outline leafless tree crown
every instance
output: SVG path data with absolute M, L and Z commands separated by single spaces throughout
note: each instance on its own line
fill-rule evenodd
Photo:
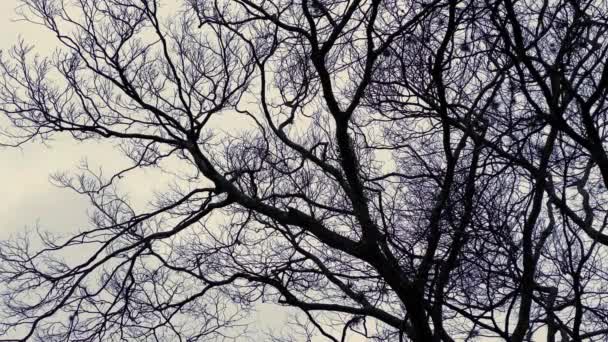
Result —
M 3 52 L 0 59 L 0 109 L 4 122 L 0 143 L 9 146 L 43 142 L 61 133 L 78 140 L 100 140 L 113 142 L 132 163 L 109 177 L 84 164 L 78 173 L 54 175 L 54 182 L 87 196 L 92 205 L 89 226 L 61 237 L 43 232 L 0 242 L 0 335 L 30 341 L 212 341 L 258 339 L 246 317 L 262 301 L 294 308 L 293 332 L 261 339 L 347 341 L 357 335 L 379 341 L 480 341 L 489 336 L 507 341 L 604 341 L 608 331 L 608 230 L 608 103 L 608 2 L 596 0 L 186 0 L 175 13 L 157 0 L 20 0 L 22 17 L 53 32 L 61 48 L 45 57 L 36 56 L 25 42 Z M 136 209 L 120 191 L 120 178 L 140 168 L 156 168 L 171 178 L 171 190 L 151 198 L 146 210 Z

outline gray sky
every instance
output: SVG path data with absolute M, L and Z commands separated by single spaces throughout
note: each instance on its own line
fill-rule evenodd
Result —
M 49 177 L 52 172 L 75 170 L 82 159 L 88 159 L 91 166 L 100 166 L 109 171 L 117 169 L 125 160 L 110 145 L 99 142 L 78 143 L 68 137 L 56 137 L 45 146 L 37 143 L 26 144 L 21 149 L 0 147 L 0 240 L 9 238 L 10 236 L 24 231 L 25 227 L 32 227 L 36 225 L 45 230 L 56 233 L 67 233 L 87 224 L 87 210 L 88 204 L 85 198 L 77 195 L 70 190 L 57 188 L 50 183 Z M 42 55 L 49 55 L 55 47 L 55 38 L 42 27 L 25 22 L 16 21 L 15 9 L 18 5 L 18 0 L 0 0 L 0 23 L 2 30 L 0 37 L 0 49 L 7 50 L 21 38 L 31 45 Z M 120 183 L 122 189 L 138 202 L 143 204 L 153 191 L 161 190 L 164 183 L 157 180 L 158 175 L 147 171 L 142 171 L 130 175 Z M 280 329 L 284 324 L 284 317 L 286 310 L 271 304 L 261 304 L 259 314 L 255 319 L 259 329 Z M 348 338 L 349 342 L 362 341 L 358 338 Z
M 0 208 L 0 239 L 6 238 L 12 233 L 22 231 L 25 226 L 31 226 L 40 220 L 40 226 L 54 231 L 63 230 L 68 226 L 74 226 L 86 222 L 86 203 L 80 198 L 66 190 L 58 189 L 49 183 L 49 172 L 70 168 L 79 160 L 78 156 L 84 156 L 84 146 L 64 141 L 58 141 L 51 144 L 49 148 L 45 148 L 38 144 L 27 144 L 21 149 L 0 147 L 0 197 L 2 201 Z M 43 32 L 42 28 L 28 23 L 14 21 L 17 17 L 14 13 L 18 0 L 1 0 L 0 5 L 0 19 L 2 30 L 0 37 L 0 49 L 5 51 L 18 41 L 19 37 L 32 44 L 42 53 L 53 50 L 52 35 Z
M 66 136 L 57 136 L 45 146 L 39 143 L 28 143 L 20 148 L 0 147 L 0 241 L 23 232 L 26 228 L 38 225 L 41 229 L 55 233 L 68 233 L 86 225 L 88 203 L 85 198 L 67 189 L 61 189 L 51 184 L 49 176 L 54 172 L 75 170 L 82 159 L 87 159 L 92 166 L 100 166 L 109 171 L 117 169 L 125 160 L 110 145 L 97 142 L 78 143 Z M 36 51 L 43 56 L 49 56 L 55 47 L 55 37 L 42 27 L 17 20 L 16 10 L 19 0 L 0 0 L 0 23 L 2 30 L 0 37 L 0 49 L 6 51 L 21 38 L 28 44 L 34 45 Z M 120 187 L 138 202 L 143 203 L 153 191 L 158 190 L 165 184 L 156 180 L 153 172 L 143 171 L 132 174 L 121 181 Z M 259 315 L 255 318 L 258 328 L 280 329 L 285 311 L 272 304 L 259 305 L 260 310 Z
M 60 171 L 74 171 L 82 160 L 86 158 L 91 166 L 100 166 L 109 172 L 118 168 L 125 160 L 109 144 L 96 141 L 84 143 L 79 143 L 65 136 L 57 136 L 45 146 L 39 143 L 29 143 L 20 148 L 0 147 L 0 196 L 2 203 L 0 207 L 0 240 L 7 239 L 12 235 L 23 232 L 25 228 L 38 225 L 41 229 L 55 233 L 69 233 L 87 224 L 87 201 L 70 190 L 58 188 L 51 184 L 49 177 L 52 173 Z M 42 27 L 16 20 L 15 10 L 18 5 L 18 0 L 0 0 L 0 23 L 2 30 L 0 37 L 0 49 L 6 51 L 21 38 L 28 44 L 34 45 L 36 51 L 43 56 L 49 56 L 55 47 L 55 38 Z M 128 176 L 120 182 L 121 189 L 128 193 L 135 201 L 143 204 L 153 191 L 160 190 L 167 183 L 157 181 L 157 174 L 147 171 L 141 171 Z M 284 317 L 288 310 L 271 304 L 260 304 L 259 313 L 255 318 L 258 329 L 284 329 Z M 349 342 L 362 341 L 358 338 L 348 338 Z
M 3 204 L 0 208 L 0 239 L 4 239 L 12 234 L 23 231 L 24 227 L 31 227 L 38 223 L 41 228 L 55 232 L 69 232 L 87 223 L 86 209 L 88 204 L 85 198 L 77 195 L 70 190 L 58 188 L 50 183 L 50 175 L 55 172 L 74 171 L 85 158 L 92 167 L 100 167 L 109 172 L 128 165 L 127 161 L 111 144 L 98 141 L 78 142 L 65 135 L 56 135 L 44 145 L 38 142 L 25 144 L 20 148 L 0 147 L 0 196 Z M 21 38 L 28 44 L 34 46 L 34 51 L 43 56 L 49 56 L 57 46 L 55 37 L 43 27 L 23 21 L 17 21 L 18 15 L 14 12 L 19 4 L 19 0 L 0 0 L 0 20 L 2 31 L 0 38 L 0 49 L 6 51 Z M 153 178 L 155 174 L 148 171 L 141 171 L 133 174 L 121 182 L 120 186 L 142 205 L 153 191 L 160 190 L 163 183 Z

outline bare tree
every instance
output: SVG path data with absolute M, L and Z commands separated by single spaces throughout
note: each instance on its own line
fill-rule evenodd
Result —
M 91 226 L 65 238 L 43 233 L 0 243 L 1 334 L 25 331 L 20 340 L 226 340 L 247 338 L 245 319 L 256 303 L 265 301 L 299 309 L 296 320 L 306 340 L 316 335 L 331 341 L 346 341 L 354 334 L 381 341 L 470 341 L 490 337 L 511 341 L 600 341 L 608 332 L 608 267 L 603 265 L 608 243 L 607 93 L 608 89 L 608 3 L 602 0 L 264 0 L 187 0 L 170 20 L 163 15 L 163 6 L 154 0 L 23 0 L 23 17 L 52 31 L 63 48 L 48 59 L 34 56 L 25 42 L 4 53 L 1 60 L 0 108 L 10 123 L 3 129 L 4 144 L 16 146 L 66 133 L 75 139 L 115 141 L 132 165 L 108 177 L 86 166 L 79 174 L 54 176 L 56 182 L 88 197 L 92 205 Z M 147 211 L 138 211 L 119 191 L 118 179 L 138 168 L 156 168 L 175 178 L 173 190 L 151 199 Z M 64 257 L 74 248 L 83 251 L 81 260 Z

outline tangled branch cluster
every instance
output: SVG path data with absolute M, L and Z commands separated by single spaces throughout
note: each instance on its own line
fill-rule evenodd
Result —
M 377 341 L 471 341 L 491 337 L 507 341 L 601 341 L 608 332 L 608 266 L 603 266 L 608 250 L 608 131 L 608 40 L 608 2 L 593 0 L 188 0 L 167 20 L 167 5 L 155 0 L 22 0 L 23 17 L 52 31 L 63 49 L 48 58 L 35 57 L 25 42 L 2 54 L 0 61 L 0 111 L 9 124 L 1 131 L 4 146 L 42 141 L 60 133 L 81 140 L 106 140 L 118 144 L 132 165 L 108 178 L 86 168 L 80 174 L 56 176 L 55 181 L 88 197 L 93 207 L 89 227 L 66 237 L 43 234 L 0 242 L 0 335 L 43 341 L 180 341 L 241 340 L 251 336 L 243 319 L 262 301 L 297 308 L 299 330 L 272 339 L 303 340 L 317 336 L 332 341 L 346 341 L 358 335 Z M 117 191 L 119 178 L 141 168 L 157 168 L 175 179 L 174 188 L 150 200 L 148 211 L 138 211 Z

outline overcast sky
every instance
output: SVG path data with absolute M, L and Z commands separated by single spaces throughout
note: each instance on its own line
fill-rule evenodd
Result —
M 6 238 L 12 233 L 22 231 L 25 226 L 33 226 L 38 220 L 41 227 L 54 231 L 61 230 L 86 222 L 86 204 L 82 199 L 66 190 L 56 188 L 49 183 L 49 173 L 54 171 L 63 170 L 73 167 L 84 154 L 83 146 L 67 142 L 66 138 L 52 143 L 46 148 L 38 144 L 27 144 L 21 149 L 0 147 L 0 197 L 2 201 L 0 208 L 0 238 Z M 25 41 L 36 46 L 41 53 L 53 51 L 52 36 L 37 26 L 23 22 L 16 22 L 15 8 L 18 4 L 18 0 L 1 0 L 0 5 L 0 19 L 2 30 L 0 37 L 0 49 L 6 51 L 22 37 Z
M 0 194 L 3 204 L 0 208 L 0 239 L 4 239 L 17 232 L 21 232 L 26 227 L 32 227 L 37 224 L 41 228 L 55 232 L 67 232 L 72 231 L 87 222 L 86 208 L 88 203 L 85 198 L 77 195 L 70 190 L 58 188 L 50 183 L 50 175 L 57 172 L 68 171 L 75 171 L 80 163 L 86 159 L 93 168 L 101 167 L 108 172 L 128 165 L 125 158 L 109 143 L 94 141 L 84 143 L 78 142 L 65 135 L 56 135 L 44 145 L 38 142 L 25 144 L 20 148 L 0 147 Z M 43 27 L 19 20 L 15 11 L 19 3 L 19 0 L 0 0 L 0 20 L 2 31 L 0 38 L 0 48 L 5 52 L 21 39 L 34 47 L 36 52 L 43 56 L 49 56 L 57 46 L 55 37 Z M 145 202 L 151 192 L 160 189 L 162 182 L 153 179 L 155 175 L 147 171 L 140 171 L 121 181 L 121 188 L 128 192 L 132 198 Z M 0 125 L 7 124 L 0 119 Z
M 87 159 L 92 166 L 100 166 L 109 171 L 114 170 L 126 161 L 108 144 L 97 142 L 78 143 L 68 137 L 57 136 L 45 146 L 38 143 L 29 143 L 20 148 L 0 147 L 0 235 L 0 240 L 7 239 L 37 225 L 44 230 L 56 233 L 69 233 L 87 224 L 87 212 L 88 203 L 84 197 L 78 195 L 67 189 L 58 188 L 50 183 L 50 175 L 55 172 L 76 170 L 81 160 Z M 18 5 L 19 0 L 0 0 L 0 23 L 2 30 L 0 37 L 0 49 L 5 52 L 21 38 L 27 43 L 33 45 L 40 55 L 48 57 L 56 47 L 54 36 L 41 27 L 22 21 L 17 21 L 15 10 Z M 153 191 L 158 190 L 165 184 L 156 180 L 156 174 L 148 171 L 142 171 L 122 179 L 120 186 L 135 200 L 143 203 Z M 285 312 L 275 305 L 265 304 L 259 306 L 260 312 L 256 320 L 259 329 L 277 329 L 284 328 L 283 320 Z M 6 124 L 0 120 L 0 125 Z
M 78 143 L 67 137 L 57 137 L 46 146 L 36 143 L 25 144 L 21 149 L 0 147 L 0 197 L 2 205 L 0 207 L 0 240 L 8 238 L 12 235 L 23 232 L 25 228 L 37 225 L 44 230 L 56 233 L 67 233 L 87 224 L 87 201 L 69 190 L 57 188 L 50 183 L 49 176 L 54 172 L 75 170 L 81 160 L 88 159 L 90 165 L 102 167 L 109 171 L 119 168 L 124 161 L 111 145 L 98 142 Z M 18 5 L 18 0 L 0 0 L 0 23 L 2 30 L 0 37 L 0 49 L 6 51 L 21 38 L 31 45 L 42 55 L 50 55 L 55 47 L 55 38 L 43 28 L 26 22 L 14 20 L 18 18 L 14 11 Z M 159 189 L 164 184 L 156 179 L 154 173 L 143 171 L 130 176 L 121 182 L 121 187 L 135 199 L 144 202 L 151 192 Z M 283 316 L 286 312 L 274 305 L 265 304 L 260 306 L 260 313 L 257 321 L 258 327 L 280 329 L 284 324 Z M 361 341 L 358 339 L 349 339 L 350 342 Z

